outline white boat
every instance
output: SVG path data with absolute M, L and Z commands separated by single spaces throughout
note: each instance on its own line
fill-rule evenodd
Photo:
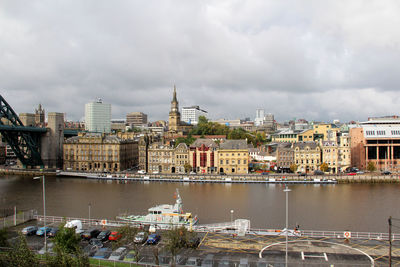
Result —
M 132 223 L 148 225 L 157 225 L 161 227 L 163 226 L 179 226 L 186 225 L 188 226 L 197 224 L 198 220 L 197 216 L 193 217 L 191 213 L 184 213 L 182 208 L 183 208 L 182 200 L 179 193 L 178 188 L 175 194 L 176 202 L 174 205 L 164 204 L 149 208 L 147 215 L 123 215 L 117 216 L 117 219 L 130 222 Z

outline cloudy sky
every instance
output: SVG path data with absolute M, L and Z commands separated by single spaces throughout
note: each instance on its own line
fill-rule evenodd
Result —
M 180 106 L 198 105 L 209 112 L 211 118 L 255 118 L 255 109 L 260 107 L 273 114 L 278 121 L 300 118 L 329 121 L 336 119 L 343 121 L 364 120 L 371 116 L 400 114 L 400 2 L 396 0 L 341 1 L 229 0 L 179 0 L 175 1 L 129 0 L 124 1 L 78 0 L 2 0 L 0 4 L 0 93 L 17 113 L 32 112 L 40 102 L 47 111 L 64 112 L 69 120 L 81 120 L 84 116 L 84 104 L 98 98 L 112 105 L 112 118 L 124 118 L 128 112 L 139 111 L 147 113 L 150 121 L 168 118 L 173 85 L 176 84 Z

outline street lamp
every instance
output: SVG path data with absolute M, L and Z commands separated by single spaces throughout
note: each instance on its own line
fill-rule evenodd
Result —
M 286 194 L 286 242 L 285 259 L 285 266 L 287 267 L 288 261 L 288 194 L 291 190 L 286 186 L 284 190 L 283 190 Z
M 90 216 L 91 214 L 91 203 L 88 204 L 89 212 L 89 227 L 91 223 L 90 219 L 92 217 Z
M 44 176 L 33 177 L 33 179 L 42 179 L 43 189 L 43 205 L 44 229 L 45 247 L 45 251 L 47 254 L 47 239 L 46 216 L 45 199 L 45 176 L 43 175 Z
M 231 216 L 231 223 L 233 223 L 233 216 L 234 210 L 230 210 Z

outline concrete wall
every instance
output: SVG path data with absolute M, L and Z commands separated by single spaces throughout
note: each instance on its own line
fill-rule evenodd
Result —
M 63 138 L 64 122 L 64 113 L 48 112 L 48 125 L 47 129 L 48 129 L 46 134 L 42 136 L 41 141 L 41 155 L 45 168 L 62 168 L 63 164 L 62 155 L 63 157 L 63 144 L 64 136 Z

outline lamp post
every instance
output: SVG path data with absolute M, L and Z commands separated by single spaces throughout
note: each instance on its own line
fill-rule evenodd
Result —
M 90 219 L 91 217 L 91 204 L 90 201 L 88 205 L 89 213 L 89 227 L 91 223 Z
M 231 216 L 231 223 L 233 223 L 233 216 L 234 210 L 230 210 Z
M 288 194 L 291 190 L 286 185 L 285 189 L 283 191 L 285 192 L 286 196 L 286 242 L 285 259 L 285 266 L 287 267 L 288 261 Z
M 44 235 L 45 251 L 47 254 L 47 236 L 46 219 L 46 215 L 45 198 L 45 177 L 44 175 L 42 176 L 35 177 L 32 179 L 42 179 L 43 189 L 43 207 L 44 225 Z

